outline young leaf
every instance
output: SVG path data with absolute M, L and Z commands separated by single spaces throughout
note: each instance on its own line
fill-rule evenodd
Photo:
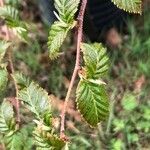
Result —
M 106 48 L 103 47 L 102 44 L 94 43 L 96 44 L 89 44 L 83 43 L 81 46 L 81 48 L 82 50 L 85 63 L 86 78 L 94 79 L 98 79 L 106 73 L 108 69 L 108 58 L 106 54 Z
M 0 99 L 2 99 L 5 93 L 7 85 L 8 79 L 8 74 L 6 70 L 4 69 L 0 69 Z
M 29 136 L 27 132 L 28 131 L 25 131 L 24 127 L 19 130 L 11 134 L 10 133 L 5 135 L 4 138 L 5 145 L 7 149 L 8 150 L 27 150 L 31 149 L 33 143 L 32 142 L 32 138 L 30 137 Z
M 35 143 L 37 147 L 37 150 L 52 150 L 50 149 L 58 150 L 62 150 L 62 149 L 65 145 L 65 141 L 64 141 L 57 136 L 57 135 L 49 133 L 49 132 L 38 130 L 40 129 L 36 129 L 33 133 L 35 139 Z
M 17 72 L 14 74 L 13 75 L 13 76 L 18 86 L 19 84 L 20 88 L 21 89 L 22 89 L 29 86 L 31 82 L 31 80 L 27 77 L 22 74 L 23 73 Z
M 77 107 L 83 117 L 90 126 L 95 127 L 102 121 L 106 119 L 109 113 L 109 106 L 108 97 L 105 90 L 104 85 L 100 85 L 95 83 L 90 82 L 87 80 L 81 79 L 81 80 L 78 85 L 76 93 L 76 97 Z
M 67 34 L 70 28 L 71 27 L 66 24 L 58 21 L 56 21 L 51 27 L 49 34 L 48 40 L 49 56 L 52 59 L 54 59 L 58 57 L 59 55 L 59 50 L 66 37 Z
M 18 16 L 18 10 L 15 8 L 9 5 L 4 5 L 6 6 L 1 7 L 0 12 L 0 17 L 5 18 L 13 18 L 14 20 L 18 20 L 19 19 Z
M 142 0 L 112 0 L 112 1 L 116 6 L 117 4 L 117 8 L 118 6 L 119 8 L 124 10 L 128 12 L 134 13 L 138 13 L 141 14 L 142 12 Z
M 12 133 L 14 129 L 15 131 L 15 121 L 13 108 L 9 101 L 5 100 L 4 100 L 1 106 L 0 113 L 0 132 L 4 133 L 7 132 L 11 132 L 12 130 Z
M 39 119 L 43 118 L 43 114 L 44 116 L 46 112 L 50 112 L 51 111 L 50 100 L 47 92 L 38 85 L 33 82 L 31 82 L 31 84 L 27 87 L 23 89 L 20 91 L 19 92 L 19 99 L 21 99 L 27 106 L 29 110 L 36 114 L 36 115 Z
M 59 16 L 64 22 L 69 23 L 73 22 L 75 13 L 76 13 L 78 6 L 80 1 L 78 0 L 55 0 L 55 7 L 57 10 L 59 14 Z
M 5 54 L 7 49 L 10 45 L 10 43 L 8 43 L 10 42 L 0 41 L 0 64 Z
M 4 6 L 0 9 L 0 17 L 1 17 L 5 19 L 6 23 L 9 27 L 13 29 L 14 33 L 15 34 L 22 40 L 26 42 L 28 38 L 27 35 L 28 31 L 27 33 L 27 27 L 25 23 L 19 20 L 19 16 L 18 11 L 17 9 L 13 7 L 8 5 L 7 7 L 6 5 Z

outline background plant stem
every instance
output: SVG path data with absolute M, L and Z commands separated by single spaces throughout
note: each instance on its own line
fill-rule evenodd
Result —
M 15 101 L 16 99 L 15 103 L 16 115 L 16 120 L 18 124 L 18 128 L 19 127 L 20 119 L 20 103 L 18 97 L 18 87 L 16 82 L 13 76 L 13 75 L 15 71 L 14 72 L 14 67 L 12 59 L 12 49 L 10 48 L 9 47 L 7 51 L 8 61 L 8 66 L 10 75 L 13 81 L 16 93 Z M 5 26 L 6 40 L 9 41 L 10 41 L 10 35 L 9 30 L 7 26 Z M 0 6 L 3 7 L 4 5 L 4 0 L 0 0 Z

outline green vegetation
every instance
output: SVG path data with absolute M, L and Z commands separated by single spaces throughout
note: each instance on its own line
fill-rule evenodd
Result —
M 71 150 L 108 150 L 141 150 L 150 149 L 149 143 L 150 139 L 150 96 L 149 92 L 150 88 L 150 79 L 149 81 L 150 71 L 149 61 L 150 55 L 150 16 L 149 12 L 150 8 L 144 10 L 144 15 L 139 17 L 139 19 L 130 18 L 127 22 L 127 33 L 122 33 L 121 37 L 123 42 L 117 47 L 110 49 L 106 49 L 107 45 L 104 46 L 100 43 L 89 44 L 87 43 L 81 43 L 80 38 L 78 44 L 81 49 L 83 57 L 83 65 L 78 72 L 80 81 L 75 82 L 75 86 L 72 90 L 73 95 L 69 95 L 70 99 L 66 113 L 65 123 L 66 127 L 65 136 L 61 138 L 60 133 L 61 120 L 58 118 L 61 113 L 63 108 L 63 104 L 69 84 L 75 60 L 74 52 L 76 47 L 71 40 L 75 35 L 70 31 L 78 24 L 74 18 L 79 2 L 75 0 L 55 0 L 55 4 L 58 14 L 55 13 L 58 20 L 51 26 L 50 31 L 40 22 L 39 24 L 33 20 L 29 17 L 28 23 L 25 21 L 21 21 L 19 13 L 23 10 L 18 7 L 22 2 L 7 0 L 5 5 L 0 10 L 0 16 L 9 28 L 11 34 L 15 33 L 15 35 L 7 37 L 6 41 L 0 40 L 0 101 L 1 105 L 0 112 L 0 149 L 13 150 L 29 150 L 34 149 L 41 150 L 60 149 Z M 111 0 L 120 8 L 133 13 L 141 13 L 141 1 L 137 0 L 126 2 L 126 0 L 119 1 Z M 49 33 L 48 42 L 46 33 Z M 140 23 L 143 18 L 145 23 Z M 60 48 L 65 51 L 62 54 Z M 25 0 L 26 6 L 30 7 Z M 42 29 L 38 26 L 43 25 Z M 81 115 L 77 113 L 78 109 Z M 32 12 L 33 17 L 35 12 Z M 49 58 L 53 59 L 50 62 Z

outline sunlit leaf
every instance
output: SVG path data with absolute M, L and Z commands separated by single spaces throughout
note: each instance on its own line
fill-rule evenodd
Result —
M 134 13 L 138 13 L 141 14 L 142 12 L 142 0 L 112 0 L 112 1 L 116 6 L 117 4 L 117 8 L 118 6 L 119 8 L 124 10 L 128 12 Z

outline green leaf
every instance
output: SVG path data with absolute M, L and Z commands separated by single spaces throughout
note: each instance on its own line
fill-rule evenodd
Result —
M 10 45 L 10 43 L 5 41 L 0 41 L 0 64 L 5 54 L 7 49 Z
M 6 5 L 0 9 L 0 17 L 4 18 L 6 22 L 7 26 L 13 29 L 13 33 L 17 35 L 19 39 L 23 40 L 25 43 L 28 39 L 28 35 L 27 37 L 28 34 L 27 29 L 27 25 L 23 22 L 19 20 L 19 16 L 18 11 L 17 9 L 9 5 Z
M 136 98 L 133 94 L 127 93 L 126 93 L 123 98 L 122 101 L 122 105 L 125 110 L 130 111 L 134 110 L 138 105 Z
M 56 58 L 60 55 L 59 50 L 66 37 L 69 30 L 70 30 L 71 26 L 68 26 L 67 24 L 57 21 L 51 26 L 51 28 L 49 34 L 48 40 L 49 56 L 51 59 L 55 59 Z
M 95 83 L 90 82 L 87 80 L 82 79 L 79 83 L 77 89 L 76 93 L 76 97 L 77 107 L 83 117 L 90 126 L 95 127 L 102 121 L 106 119 L 109 113 L 109 106 L 108 97 L 105 90 L 104 85 L 100 85 Z
M 9 5 L 4 5 L 6 6 L 1 7 L 0 12 L 0 17 L 5 18 L 13 18 L 14 20 L 18 20 L 18 10 L 15 8 Z
M 116 7 L 120 7 L 119 8 L 131 13 L 137 13 L 141 14 L 142 12 L 142 0 L 112 0 L 112 2 L 116 5 L 118 6 Z
M 78 0 L 55 0 L 55 7 L 57 10 L 59 14 L 60 19 L 65 22 L 68 23 L 72 22 L 74 20 L 74 16 L 78 9 L 78 6 L 80 1 Z
M 3 98 L 6 91 L 8 80 L 8 72 L 4 69 L 0 69 L 0 99 L 2 99 Z
M 23 73 L 17 72 L 14 74 L 13 75 L 13 76 L 18 86 L 20 86 L 20 89 L 22 89 L 29 86 L 31 82 L 31 80 L 27 77 L 22 74 Z
M 29 150 L 33 148 L 31 148 L 33 145 L 31 136 L 30 134 L 30 138 L 28 132 L 27 134 L 28 130 L 27 132 L 28 127 L 27 129 L 23 127 L 24 128 L 22 128 L 19 130 L 11 134 L 10 133 L 5 135 L 4 137 L 5 145 L 7 149 L 8 150 Z
M 106 48 L 103 47 L 102 44 L 97 43 L 91 44 L 82 43 L 81 48 L 84 55 L 83 55 L 85 63 L 86 78 L 97 79 L 99 79 L 101 77 L 107 72 L 108 68 L 108 58 L 106 54 Z
M 1 106 L 0 113 L 0 132 L 4 133 L 7 132 L 8 132 L 12 130 L 12 133 L 14 129 L 15 131 L 15 121 L 13 108 L 9 101 L 5 99 L 2 104 Z
M 55 150 L 62 150 L 62 149 L 65 145 L 65 141 L 64 141 L 57 136 L 57 135 L 49 133 L 50 132 L 42 131 L 40 130 L 36 128 L 36 129 L 33 133 L 35 139 L 35 143 L 37 147 L 37 150 L 52 150 L 50 149 Z
M 31 84 L 27 87 L 23 89 L 20 91 L 19 92 L 19 99 L 20 99 L 25 103 L 29 110 L 36 114 L 36 115 L 39 119 L 44 117 L 43 116 L 48 112 L 51 112 L 50 100 L 47 92 L 38 85 L 33 82 L 31 82 Z

